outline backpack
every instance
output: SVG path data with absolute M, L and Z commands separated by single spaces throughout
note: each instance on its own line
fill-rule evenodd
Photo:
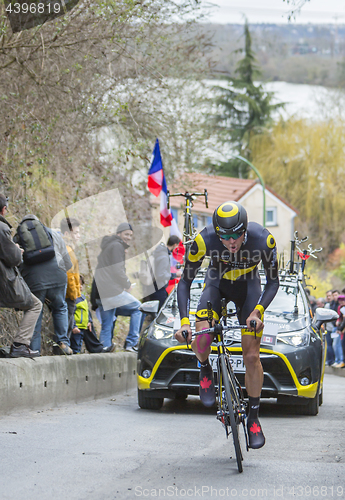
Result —
M 18 226 L 16 234 L 14 238 L 14 242 L 19 244 L 20 247 L 24 250 L 23 257 L 24 264 L 31 265 L 45 262 L 54 258 L 55 254 L 54 246 L 52 237 L 45 226 L 36 218 L 24 218 Z
M 156 288 L 156 281 L 154 271 L 154 255 L 152 255 L 146 260 L 141 260 L 140 264 L 140 268 L 139 277 L 141 284 L 146 285 L 144 286 L 149 286 L 153 284 L 154 284 Z

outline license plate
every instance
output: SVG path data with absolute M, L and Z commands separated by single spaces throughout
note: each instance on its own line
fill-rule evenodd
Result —
M 245 366 L 243 362 L 243 356 L 237 355 L 231 355 L 230 358 L 231 364 L 232 362 L 232 367 L 235 373 L 242 373 L 246 370 Z M 214 372 L 218 371 L 217 370 L 217 355 L 213 354 L 210 354 L 209 359 L 209 360 Z M 198 361 L 198 367 L 200 367 L 200 363 Z

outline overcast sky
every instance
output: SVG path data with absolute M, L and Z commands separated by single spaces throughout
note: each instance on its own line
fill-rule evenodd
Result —
M 202 0 L 202 2 L 215 4 L 212 14 L 209 19 L 211 22 L 224 24 L 231 23 L 243 23 L 243 13 L 247 18 L 250 23 L 288 23 L 288 13 L 291 8 L 287 3 L 282 0 Z M 314 24 L 331 23 L 345 24 L 345 0 L 311 0 L 301 8 L 301 13 L 296 15 L 296 21 L 290 21 L 294 23 L 310 23 Z

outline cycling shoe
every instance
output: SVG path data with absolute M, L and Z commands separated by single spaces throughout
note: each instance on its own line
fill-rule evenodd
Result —
M 216 402 L 214 382 L 213 372 L 212 368 L 209 364 L 206 368 L 201 366 L 200 370 L 199 381 L 199 395 L 202 402 L 204 406 L 209 407 L 213 406 Z
M 249 447 L 255 449 L 257 449 L 263 447 L 265 443 L 265 439 L 264 434 L 263 434 L 261 425 L 258 419 L 254 419 L 256 420 L 248 420 L 247 422 L 247 426 L 249 442 Z

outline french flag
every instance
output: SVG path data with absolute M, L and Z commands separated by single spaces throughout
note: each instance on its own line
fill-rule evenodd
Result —
M 160 209 L 160 219 L 161 223 L 164 227 L 171 226 L 173 218 L 170 209 L 167 208 L 167 186 L 163 168 L 162 160 L 159 146 L 159 142 L 157 138 L 155 145 L 152 157 L 150 168 L 148 174 L 148 189 L 153 195 L 157 197 L 161 192 Z
M 158 139 L 157 138 L 155 145 L 152 156 L 149 170 L 148 175 L 148 189 L 153 195 L 157 197 L 160 193 L 162 189 L 164 177 L 163 166 L 162 161 Z

